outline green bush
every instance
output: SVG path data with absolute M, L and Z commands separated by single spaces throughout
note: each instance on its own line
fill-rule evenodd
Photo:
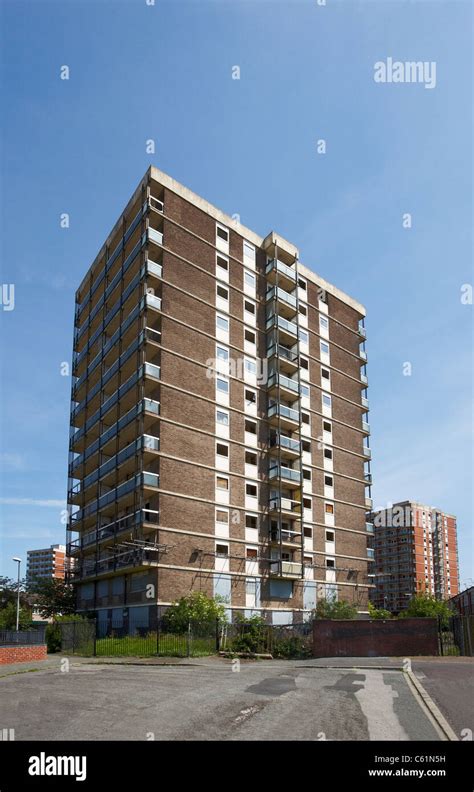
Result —
M 243 614 L 237 613 L 235 617 L 235 627 L 237 634 L 230 642 L 231 650 L 235 652 L 263 653 L 268 651 L 268 626 L 263 618 L 257 615 L 248 618 L 244 618 Z
M 342 601 L 331 601 L 322 599 L 318 601 L 316 608 L 312 613 L 313 618 L 318 619 L 355 619 L 357 615 L 357 608 L 349 603 Z
M 383 619 L 387 620 L 392 618 L 392 614 L 389 610 L 382 608 L 376 608 L 369 600 L 368 607 L 369 615 L 371 619 Z
M 17 629 L 16 628 L 17 603 L 13 601 L 9 601 L 6 606 L 0 609 L 0 629 L 9 631 Z M 32 616 L 31 610 L 24 607 L 20 607 L 19 620 L 19 630 L 26 630 L 30 628 Z
M 447 602 L 443 600 L 438 600 L 432 595 L 424 592 L 416 595 L 409 601 L 406 609 L 399 614 L 399 618 L 420 617 L 429 617 L 439 619 L 442 628 L 447 630 L 449 623 L 449 619 L 453 614 Z
M 311 656 L 311 648 L 309 642 L 310 638 L 305 640 L 301 635 L 292 635 L 274 640 L 272 650 L 273 657 L 282 659 L 299 658 L 303 658 Z
M 165 630 L 174 633 L 183 633 L 187 631 L 190 622 L 201 623 L 208 623 L 217 621 L 222 622 L 226 621 L 225 607 L 218 598 L 213 599 L 201 592 L 194 592 L 189 595 L 182 597 L 176 601 L 168 608 L 163 617 L 163 626 Z
M 63 616 L 57 616 L 55 620 L 46 627 L 45 635 L 48 653 L 56 653 L 61 651 L 61 630 L 58 623 L 70 622 L 87 621 L 86 617 L 78 615 L 65 615 Z

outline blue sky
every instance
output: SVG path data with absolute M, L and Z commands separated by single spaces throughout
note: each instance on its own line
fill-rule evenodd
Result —
M 152 163 L 264 236 L 272 227 L 299 246 L 303 263 L 366 305 L 375 505 L 408 498 L 435 505 L 458 516 L 462 583 L 473 579 L 472 508 L 472 305 L 461 304 L 461 284 L 472 283 L 471 10 L 470 0 L 329 0 L 321 7 L 316 0 L 198 0 L 187 2 L 159 0 L 151 7 L 144 0 L 29 2 L 3 1 L 3 58 L 2 225 L 2 283 L 15 284 L 15 310 L 0 312 L 1 334 L 1 573 L 14 575 L 12 556 L 65 539 L 61 515 L 66 494 L 70 377 L 61 375 L 61 364 L 71 360 L 74 291 L 147 166 Z M 390 57 L 402 61 L 436 61 L 437 83 L 431 91 L 422 84 L 375 84 L 374 63 Z M 412 229 L 402 228 L 402 214 L 412 213 Z M 70 214 L 70 228 L 61 230 L 58 217 Z M 58 79 L 61 65 L 70 67 L 69 81 Z M 155 155 L 145 153 L 147 139 L 155 139 Z M 326 139 L 326 155 L 315 151 L 318 139 Z M 412 376 L 403 376 L 403 363 L 411 362 Z M 241 80 L 231 79 L 235 64 L 241 68 Z

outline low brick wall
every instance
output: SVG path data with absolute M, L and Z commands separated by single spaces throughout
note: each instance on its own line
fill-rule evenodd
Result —
M 313 657 L 370 657 L 389 656 L 404 657 L 418 655 L 438 655 L 438 631 L 436 619 L 426 618 L 408 618 L 389 620 L 314 620 L 313 625 Z
M 5 665 L 24 662 L 28 662 L 45 660 L 47 656 L 47 649 L 46 645 L 11 645 L 7 646 L 0 646 L 0 665 Z

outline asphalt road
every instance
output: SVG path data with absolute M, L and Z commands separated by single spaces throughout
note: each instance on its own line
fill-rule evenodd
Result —
M 414 673 L 447 720 L 460 740 L 472 740 L 474 735 L 474 659 L 465 657 L 457 659 L 453 658 L 426 660 L 428 659 L 412 660 L 412 665 Z
M 0 677 L 1 728 L 15 728 L 15 740 L 197 740 L 375 740 L 441 740 L 440 733 L 422 707 L 401 671 L 389 669 L 333 669 L 282 661 L 242 663 L 238 672 L 229 661 L 208 661 L 193 666 L 111 665 L 71 661 L 68 671 L 61 671 L 59 660 L 38 671 Z

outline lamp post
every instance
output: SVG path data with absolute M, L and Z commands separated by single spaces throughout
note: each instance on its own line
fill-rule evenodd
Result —
M 16 557 L 11 560 L 18 563 L 17 589 L 17 598 L 16 621 L 16 632 L 20 631 L 19 630 L 20 605 L 20 575 L 21 559 Z

